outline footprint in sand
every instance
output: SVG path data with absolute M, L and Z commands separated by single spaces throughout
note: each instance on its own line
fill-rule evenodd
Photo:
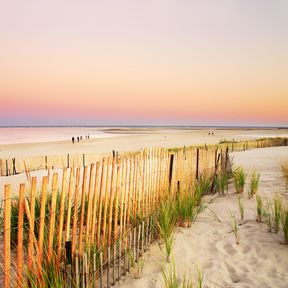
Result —
M 233 274 L 237 273 L 237 272 L 234 267 L 233 267 L 225 261 L 225 265 L 227 269 L 227 271 L 231 274 L 232 274 L 235 273 Z
M 244 266 L 240 266 L 242 267 L 240 268 L 242 272 L 247 273 L 251 270 L 247 269 L 248 268 Z
M 225 261 L 225 266 L 226 266 L 228 273 L 229 271 L 229 276 L 232 282 L 234 283 L 238 283 L 240 280 L 240 278 L 237 272 L 234 267 L 233 267 L 226 262 Z
M 237 251 L 235 250 L 233 246 L 229 243 L 225 245 L 223 246 L 225 247 L 223 247 L 225 251 L 228 255 L 235 255 Z
M 246 254 L 250 252 L 251 251 L 251 247 L 247 246 L 243 246 L 245 247 L 242 246 L 242 252 L 244 254 Z
M 213 267 L 214 263 L 213 265 L 212 259 L 211 261 L 207 261 L 202 264 L 203 271 L 204 270 L 209 269 Z
M 266 254 L 260 254 L 259 257 L 265 260 L 266 259 L 268 258 Z
M 277 274 L 277 269 L 275 268 L 273 268 L 269 270 L 268 275 L 268 276 L 272 277 L 276 276 L 274 275 Z

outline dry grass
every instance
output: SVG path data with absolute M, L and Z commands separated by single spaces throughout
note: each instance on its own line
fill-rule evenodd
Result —
M 251 174 L 250 178 L 249 187 L 248 195 L 249 199 L 254 197 L 253 196 L 258 192 L 259 183 L 260 179 L 260 174 L 258 173 L 254 170 Z
M 262 197 L 258 194 L 256 194 L 256 202 L 257 206 L 256 208 L 257 212 L 257 216 L 256 221 L 258 222 L 262 222 L 263 210 L 263 204 Z
M 288 194 L 288 161 L 284 162 L 281 164 L 281 167 L 282 173 L 286 181 L 286 191 Z
M 243 193 L 247 175 L 246 174 L 243 167 L 239 167 L 233 172 L 234 186 L 237 194 L 238 193 Z
M 238 196 L 238 206 L 240 214 L 241 220 L 242 222 L 244 219 L 244 205 L 243 200 L 241 196 Z
M 231 213 L 231 228 L 233 233 L 235 237 L 236 244 L 239 245 L 240 243 L 240 239 L 238 225 L 237 221 L 235 216 Z

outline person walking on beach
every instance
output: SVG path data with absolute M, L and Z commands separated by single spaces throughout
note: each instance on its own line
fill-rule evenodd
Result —
M 73 136 L 72 138 L 72 142 L 74 145 L 74 140 L 75 140 Z

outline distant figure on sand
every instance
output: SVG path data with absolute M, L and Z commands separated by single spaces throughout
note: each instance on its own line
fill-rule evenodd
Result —
M 77 142 L 79 142 L 79 136 L 77 136 Z
M 74 145 L 74 140 L 75 140 L 73 136 L 72 138 L 72 142 Z

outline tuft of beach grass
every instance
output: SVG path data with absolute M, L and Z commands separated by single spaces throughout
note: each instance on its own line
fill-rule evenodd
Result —
M 285 182 L 286 186 L 285 184 L 286 189 L 286 193 L 288 193 L 288 161 L 284 162 L 282 162 L 281 167 L 282 173 L 285 179 L 286 183 Z
M 262 198 L 257 192 L 256 197 L 256 206 L 257 216 L 256 221 L 258 222 L 262 222 L 263 210 L 263 203 Z
M 241 220 L 242 222 L 244 219 L 244 205 L 243 200 L 241 196 L 238 196 L 238 206 L 240 214 Z
M 237 194 L 242 193 L 243 193 L 247 175 L 246 174 L 243 167 L 238 167 L 233 173 L 234 186 Z
M 273 218 L 274 222 L 273 224 L 275 233 L 278 233 L 280 227 L 281 221 L 282 206 L 282 202 L 280 198 L 276 196 L 273 199 L 273 212 L 274 216 Z
M 249 186 L 248 195 L 249 199 L 253 198 L 253 197 L 258 191 L 259 184 L 260 178 L 260 174 L 258 173 L 254 170 L 253 170 L 250 177 Z
M 236 244 L 239 245 L 240 243 L 240 239 L 238 225 L 236 218 L 232 213 L 230 213 L 231 215 L 231 225 L 230 223 L 232 231 L 235 237 Z

